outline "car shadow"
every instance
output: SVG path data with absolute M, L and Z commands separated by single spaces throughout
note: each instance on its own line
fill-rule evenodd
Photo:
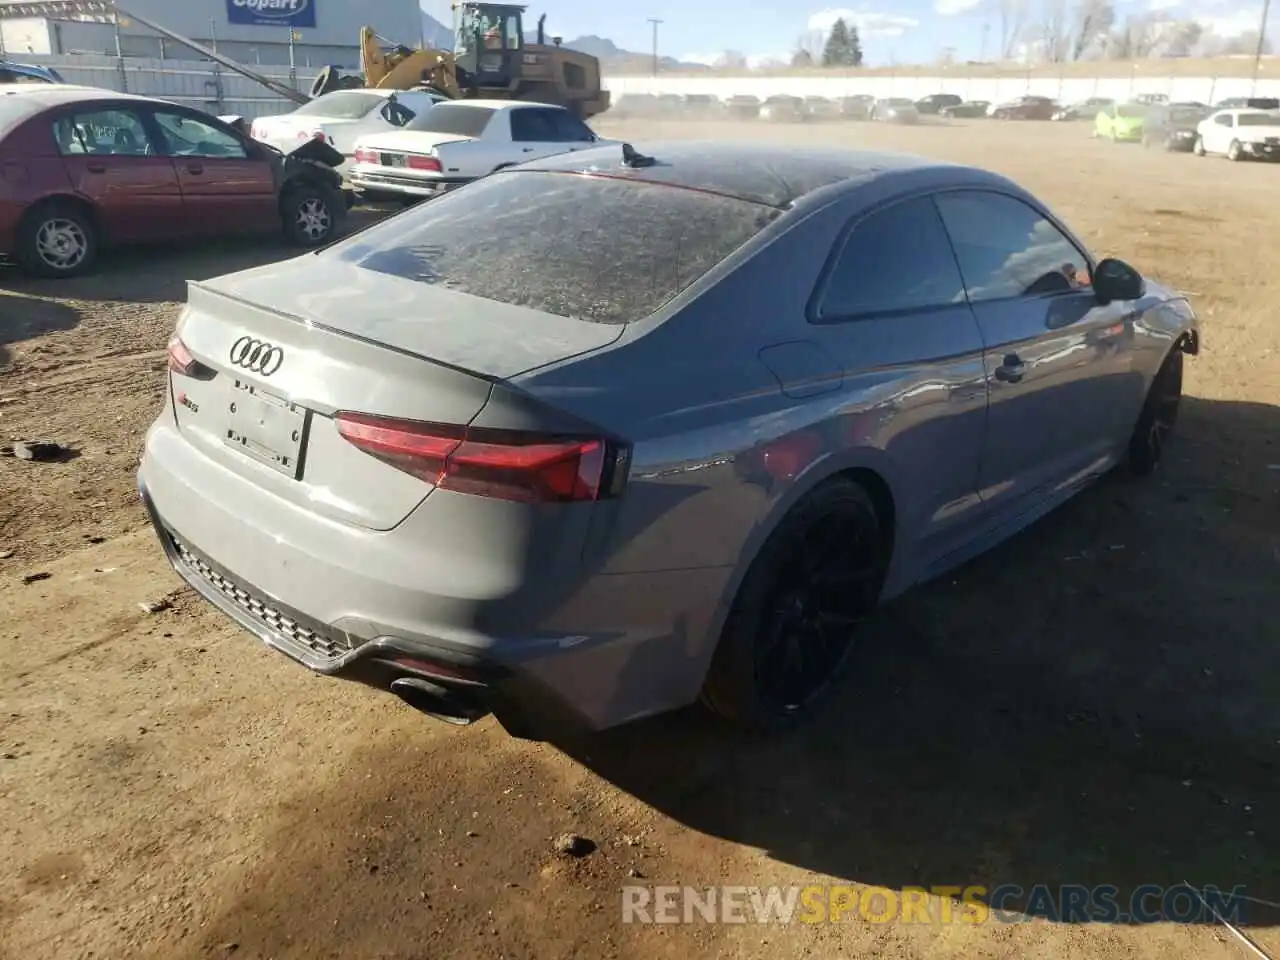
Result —
M 1279 410 L 1269 405 L 1187 399 L 1162 473 L 1148 481 L 1107 480 L 1010 542 L 885 607 L 862 631 L 858 655 L 837 696 L 813 723 L 787 735 L 759 741 L 737 737 L 694 709 L 558 746 L 617 787 L 696 831 L 766 851 L 773 858 L 820 874 L 887 888 L 1012 885 L 996 905 L 1053 921 L 1206 921 L 1202 905 L 1162 894 L 1182 884 L 1237 889 L 1273 905 L 1280 900 L 1280 836 L 1274 827 L 1280 803 L 1280 652 L 1275 625 L 1280 567 L 1280 488 Z M 1030 899 L 1036 886 L 1114 887 L 1114 915 L 1062 914 L 1060 899 Z M 1280 910 L 1252 900 L 1239 903 L 1238 923 L 1280 924 Z
M 82 318 L 78 310 L 61 302 L 0 289 L 0 371 L 7 369 L 11 359 L 10 345 L 54 332 L 72 330 L 80 324 Z
M 734 853 L 699 842 L 698 832 L 825 878 L 889 889 L 981 886 L 990 898 L 1014 885 L 1025 897 L 1001 895 L 995 906 L 1069 925 L 1086 917 L 1058 911 L 1060 896 L 1028 901 L 1035 887 L 1106 886 L 1117 915 L 1089 918 L 1104 923 L 1209 922 L 1186 897 L 1163 896 L 1185 883 L 1248 893 L 1234 920 L 1249 928 L 1279 925 L 1278 888 L 1280 773 L 1280 649 L 1274 629 L 1280 538 L 1272 461 L 1280 416 L 1277 407 L 1189 399 L 1160 476 L 1142 481 L 1108 480 L 989 554 L 889 605 L 867 625 L 853 670 L 823 714 L 790 735 L 757 741 L 733 734 L 695 709 L 556 745 L 581 766 L 579 773 L 550 761 L 548 746 L 511 743 L 494 725 L 418 738 L 411 723 L 372 713 L 365 722 L 368 740 L 312 790 L 289 799 L 209 920 L 163 944 L 155 957 L 204 957 L 230 944 L 251 944 L 260 956 L 298 953 L 309 930 L 342 955 L 472 957 L 483 934 L 489 955 L 546 955 L 634 957 L 676 954 L 637 934 L 622 937 L 612 907 L 623 883 L 775 883 L 765 862 L 750 876 L 720 874 Z M 654 844 L 633 832 L 651 826 L 586 774 L 597 775 L 689 830 L 653 826 Z M 596 853 L 577 862 L 552 856 L 551 838 L 568 828 L 599 843 Z M 1143 913 L 1120 917 L 1135 900 Z
M 0 268 L 0 288 L 41 296 L 90 301 L 128 301 L 138 303 L 164 303 L 185 301 L 187 281 L 202 280 L 303 255 L 307 252 L 289 244 L 282 237 L 272 236 L 215 239 L 181 246 L 147 246 L 115 250 L 104 253 L 92 272 L 80 277 L 52 280 L 27 277 L 15 268 Z M 358 207 L 349 212 L 342 235 L 348 236 L 378 222 L 397 210 Z

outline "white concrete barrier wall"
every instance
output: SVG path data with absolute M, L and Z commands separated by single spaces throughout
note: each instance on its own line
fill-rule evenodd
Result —
M 935 93 L 951 93 L 968 100 L 1006 101 L 1025 94 L 1046 96 L 1068 103 L 1099 96 L 1123 100 L 1142 93 L 1166 94 L 1170 100 L 1212 103 L 1231 97 L 1258 96 L 1280 97 L 1280 79 L 1221 78 L 1149 76 L 1137 71 L 1131 77 L 1065 78 L 1041 77 L 968 77 L 955 75 L 923 76 L 748 76 L 608 76 L 603 82 L 616 99 L 630 93 L 710 94 L 723 98 L 738 95 L 752 95 L 762 98 L 777 94 L 836 97 L 859 94 L 916 98 Z

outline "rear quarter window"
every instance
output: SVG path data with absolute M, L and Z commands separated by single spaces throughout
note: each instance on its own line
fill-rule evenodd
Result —
M 367 230 L 326 252 L 363 268 L 488 299 L 593 323 L 622 324 L 649 316 L 746 242 L 779 214 L 778 209 L 723 196 L 651 183 L 537 171 L 516 171 L 491 175 Z

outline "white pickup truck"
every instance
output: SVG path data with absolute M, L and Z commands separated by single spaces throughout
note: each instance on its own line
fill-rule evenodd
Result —
M 365 136 L 356 141 L 349 179 L 354 189 L 364 200 L 415 202 L 490 174 L 495 170 L 534 159 L 615 142 L 602 139 L 571 112 L 560 106 L 519 101 L 471 99 L 441 102 L 399 130 Z

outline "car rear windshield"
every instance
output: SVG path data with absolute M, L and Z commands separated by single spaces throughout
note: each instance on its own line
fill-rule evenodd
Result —
M 325 95 L 298 107 L 293 113 L 297 116 L 314 116 L 350 120 L 363 118 L 375 108 L 386 102 L 387 97 L 362 91 L 342 91 Z
M 905 98 L 889 98 L 884 101 L 885 104 L 895 107 L 914 107 L 914 102 Z
M 449 103 L 438 103 L 429 110 L 421 114 L 407 124 L 406 129 L 420 131 L 469 137 L 481 137 L 495 111 L 493 108 Z
M 1147 109 L 1141 105 L 1135 104 L 1127 104 L 1116 107 L 1116 114 L 1121 117 L 1128 118 L 1141 118 L 1146 115 Z
M 774 208 L 715 194 L 645 182 L 540 171 L 515 171 L 492 175 L 376 225 L 331 248 L 329 254 L 367 269 L 492 300 L 593 323 L 622 324 L 649 316 L 769 224 L 781 212 Z
M 1280 126 L 1280 114 L 1256 113 L 1242 113 L 1238 115 L 1238 126 Z

